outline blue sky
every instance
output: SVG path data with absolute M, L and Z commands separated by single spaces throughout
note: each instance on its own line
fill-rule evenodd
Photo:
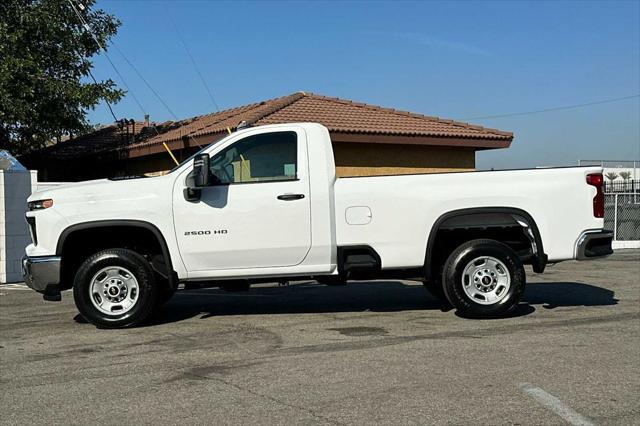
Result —
M 215 110 L 168 16 L 172 16 L 219 105 L 222 109 L 289 94 L 301 90 L 453 119 L 458 119 L 549 108 L 640 94 L 640 1 L 578 2 L 467 2 L 302 2 L 100 1 L 97 5 L 121 19 L 122 27 L 114 40 L 180 119 Z M 481 152 L 477 156 L 479 168 L 505 168 L 576 164 L 578 159 L 640 159 L 640 97 L 628 100 L 575 109 L 512 117 L 469 120 L 476 124 L 515 132 L 515 140 L 510 149 Z M 134 94 L 155 122 L 173 118 L 114 48 L 109 53 Z M 117 116 L 141 119 L 143 113 L 130 96 L 114 106 Z M 103 56 L 94 58 L 96 78 L 111 78 L 123 85 Z M 105 105 L 100 105 L 89 114 L 93 123 L 107 123 L 113 121 Z

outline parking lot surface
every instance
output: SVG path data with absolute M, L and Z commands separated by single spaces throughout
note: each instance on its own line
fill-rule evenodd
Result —
M 245 293 L 229 293 L 216 289 L 179 291 L 152 323 L 145 327 L 123 330 L 101 330 L 79 319 L 70 292 L 65 292 L 61 303 L 43 302 L 40 296 L 20 285 L 0 286 L 0 424 L 375 424 L 640 424 L 640 250 L 626 250 L 599 261 L 560 263 L 539 276 L 528 270 L 528 286 L 524 301 L 512 317 L 492 320 L 463 320 L 427 294 L 420 283 L 405 281 L 352 282 L 343 287 L 327 287 L 308 281 L 287 286 L 260 285 Z

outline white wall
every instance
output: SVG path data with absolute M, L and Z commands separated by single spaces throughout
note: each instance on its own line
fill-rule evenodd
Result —
M 32 190 L 32 180 L 37 178 L 36 172 L 20 171 L 6 171 L 0 170 L 0 283 L 22 281 L 20 260 L 24 253 L 24 247 L 30 243 L 30 237 L 28 227 L 25 221 L 24 215 L 27 208 L 26 201 Z
M 25 220 L 25 213 L 27 209 L 27 197 L 33 192 L 63 184 L 49 182 L 37 183 L 37 171 L 8 171 L 0 170 L 0 283 L 22 282 L 21 259 L 24 254 L 24 249 L 31 241 L 28 226 Z

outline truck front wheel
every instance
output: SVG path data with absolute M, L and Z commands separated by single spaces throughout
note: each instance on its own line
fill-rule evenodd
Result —
M 97 326 L 107 328 L 120 328 L 138 325 L 148 318 L 156 305 L 158 294 L 153 271 L 150 265 L 143 256 L 133 251 L 125 249 L 109 249 L 98 252 L 86 259 L 77 271 L 74 282 L 74 300 L 79 311 L 86 320 Z
M 524 268 L 517 254 L 508 246 L 498 241 L 486 239 L 479 239 L 466 242 L 453 251 L 445 263 L 443 271 L 443 277 L 444 289 L 446 297 L 462 316 L 482 318 L 503 316 L 515 308 L 522 298 L 526 282 Z

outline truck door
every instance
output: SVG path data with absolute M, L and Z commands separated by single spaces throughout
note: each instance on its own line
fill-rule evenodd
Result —
M 218 181 L 215 185 L 202 189 L 200 199 L 196 201 L 186 200 L 185 193 L 187 172 L 180 176 L 174 187 L 174 219 L 176 234 L 181 256 L 187 270 L 191 272 L 198 271 L 292 266 L 300 264 L 305 258 L 311 246 L 311 215 L 306 136 L 304 130 L 292 126 L 291 130 L 262 132 L 258 129 L 218 150 L 212 149 L 210 168 Z

